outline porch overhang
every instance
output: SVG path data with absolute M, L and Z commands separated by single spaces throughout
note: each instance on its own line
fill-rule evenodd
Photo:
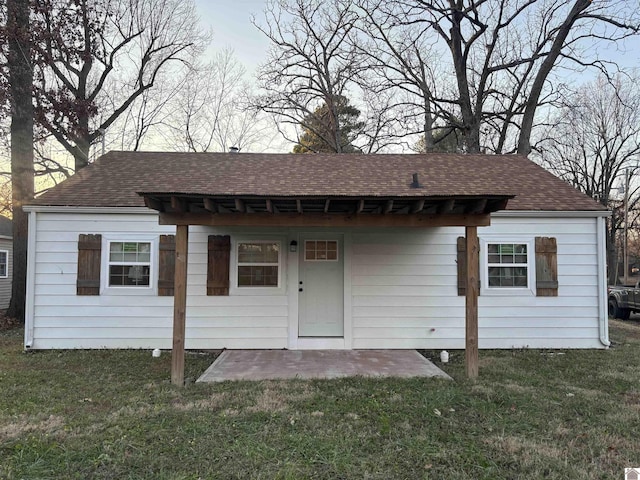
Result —
M 188 239 L 190 225 L 224 226 L 287 227 L 425 227 L 464 226 L 466 249 L 465 350 L 466 373 L 470 379 L 478 376 L 478 267 L 479 251 L 477 227 L 490 226 L 490 213 L 505 209 L 513 195 L 480 195 L 422 196 L 416 195 L 375 197 L 353 196 L 316 196 L 276 197 L 237 195 L 210 195 L 170 192 L 139 192 L 148 208 L 159 211 L 159 224 L 176 225 L 176 242 L 172 363 L 171 381 L 177 385 L 184 385 L 184 351 L 187 289 Z
M 206 195 L 185 193 L 141 192 L 147 207 L 159 212 L 159 223 L 166 225 L 251 226 L 312 227 L 404 227 L 471 226 L 489 226 L 491 212 L 505 209 L 512 196 L 504 195 L 469 196 L 457 195 L 433 197 L 429 196 L 398 196 L 394 197 L 330 196 L 275 197 L 236 195 Z

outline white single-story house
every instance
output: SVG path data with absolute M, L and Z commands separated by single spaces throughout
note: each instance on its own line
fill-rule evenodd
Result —
M 172 348 L 174 319 L 186 316 L 184 343 L 188 349 L 456 349 L 465 347 L 465 321 L 477 314 L 477 348 L 604 348 L 609 346 L 605 266 L 605 208 L 521 155 L 406 154 L 368 155 L 111 152 L 27 205 L 29 224 L 25 349 L 89 348 Z M 476 268 L 467 268 L 469 258 L 477 260 Z
M 9 306 L 12 293 L 13 254 L 12 220 L 4 216 L 0 216 L 0 310 L 6 310 Z

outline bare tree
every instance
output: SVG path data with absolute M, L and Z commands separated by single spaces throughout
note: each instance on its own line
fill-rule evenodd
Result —
M 33 21 L 38 34 L 35 44 L 37 55 L 36 95 L 37 119 L 75 159 L 75 171 L 88 165 L 90 147 L 134 102 L 155 85 L 161 72 L 171 67 L 185 64 L 207 43 L 208 37 L 195 29 L 197 18 L 193 1 L 186 0 L 35 0 Z
M 531 151 L 531 136 L 539 107 L 559 98 L 560 92 L 554 80 L 554 70 L 560 67 L 584 69 L 590 66 L 606 71 L 608 63 L 600 58 L 593 42 L 604 44 L 621 40 L 638 32 L 639 16 L 637 9 L 630 2 L 595 0 L 469 0 L 394 0 L 382 3 L 360 0 L 364 21 L 361 28 L 362 52 L 377 71 L 379 79 L 378 88 L 389 87 L 408 96 L 406 102 L 416 119 L 419 111 L 423 115 L 426 151 L 433 147 L 429 132 L 438 127 L 459 130 L 467 151 L 516 152 L 527 154 Z
M 167 105 L 168 114 L 163 120 L 161 128 L 167 148 L 180 151 L 224 151 L 233 146 L 245 151 L 264 137 L 265 126 L 259 111 L 251 106 L 252 92 L 245 80 L 245 69 L 237 60 L 232 49 L 227 48 L 215 54 L 212 60 L 206 64 L 195 64 L 186 73 L 180 90 Z
M 277 117 L 280 122 L 281 131 L 288 139 L 297 143 L 299 139 L 291 137 L 284 126 L 288 125 L 297 131 L 300 127 L 316 136 L 332 151 L 341 153 L 344 140 L 340 123 L 340 98 L 349 98 L 348 88 L 359 67 L 359 56 L 349 39 L 358 17 L 350 0 L 270 0 L 267 5 L 265 16 L 266 26 L 253 22 L 262 33 L 272 42 L 268 60 L 259 70 L 258 83 L 265 93 L 257 101 L 258 108 Z M 316 111 L 325 105 L 326 118 L 316 117 Z M 322 124 L 328 128 L 316 128 Z M 347 144 L 352 144 L 352 137 Z
M 625 220 L 619 187 L 625 188 L 625 175 L 633 177 L 637 174 L 640 155 L 640 93 L 637 88 L 638 78 L 619 75 L 612 80 L 602 77 L 584 86 L 565 100 L 565 104 L 554 119 L 545 139 L 540 145 L 543 164 L 550 170 L 605 206 L 612 209 L 613 214 L 609 221 L 607 235 L 608 258 L 610 281 L 614 281 L 617 274 L 616 238 Z M 631 180 L 629 194 L 629 210 L 635 210 L 640 204 L 639 183 Z

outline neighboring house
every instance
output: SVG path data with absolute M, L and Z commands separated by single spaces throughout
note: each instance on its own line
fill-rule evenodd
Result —
M 68 348 L 171 348 L 175 300 L 186 294 L 186 348 L 233 348 L 297 349 L 314 348 L 465 348 L 465 318 L 474 307 L 465 308 L 466 278 L 477 278 L 466 264 L 466 244 L 471 245 L 470 258 L 479 259 L 479 348 L 603 348 L 609 345 L 605 272 L 605 219 L 608 213 L 603 207 L 524 157 L 513 155 L 328 155 L 111 152 L 24 207 L 29 214 L 29 245 L 25 347 L 35 349 Z M 187 286 L 174 281 L 175 261 L 187 257 Z
M 7 310 L 11 299 L 12 291 L 13 245 L 12 226 L 12 220 L 0 215 L 0 310 Z

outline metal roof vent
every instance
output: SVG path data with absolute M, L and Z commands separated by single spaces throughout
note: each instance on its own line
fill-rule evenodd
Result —
M 420 184 L 419 179 L 418 173 L 413 173 L 412 178 L 412 182 L 410 186 L 412 188 L 423 188 L 423 185 Z
M 238 147 L 234 146 L 233 146 L 229 148 L 229 153 L 239 153 L 240 149 Z

